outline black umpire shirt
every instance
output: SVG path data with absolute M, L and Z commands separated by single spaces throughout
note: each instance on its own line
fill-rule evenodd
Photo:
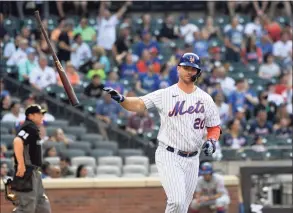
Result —
M 19 137 L 23 140 L 24 146 L 24 150 L 28 149 L 29 156 L 32 164 L 36 166 L 41 166 L 42 164 L 42 148 L 40 143 L 40 139 L 39 130 L 35 123 L 29 120 L 26 120 L 24 124 L 21 127 L 17 135 Z M 15 156 L 14 154 L 15 163 L 16 165 L 18 164 Z M 26 159 L 23 160 L 26 162 Z

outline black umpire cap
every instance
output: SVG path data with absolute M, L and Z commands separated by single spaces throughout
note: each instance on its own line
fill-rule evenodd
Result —
M 43 114 L 47 112 L 48 111 L 44 109 L 43 110 L 41 106 L 37 104 L 32 104 L 34 105 L 31 105 L 26 109 L 25 114 L 27 116 L 30 114 L 38 113 L 42 113 Z

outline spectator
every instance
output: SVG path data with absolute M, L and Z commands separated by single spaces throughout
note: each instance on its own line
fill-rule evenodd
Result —
M 254 141 L 251 147 L 253 151 L 258 152 L 258 153 L 267 151 L 267 150 L 263 142 L 264 140 L 264 138 L 260 136 L 256 135 L 258 136 L 255 136 Z
M 7 95 L 11 95 L 10 94 L 8 90 L 6 90 L 5 85 L 3 79 L 0 79 L 0 98 L 1 98 Z
M 41 125 L 39 128 L 40 135 L 41 141 L 41 143 L 44 143 L 48 141 L 49 140 L 49 136 L 48 138 L 46 128 L 44 125 Z
M 103 68 L 104 66 L 98 62 L 95 62 L 92 67 L 93 68 L 89 70 L 86 76 L 86 78 L 90 80 L 91 78 L 92 80 L 93 76 L 97 75 L 101 78 L 100 79 L 104 81 L 106 78 L 106 74 Z
M 230 99 L 228 101 L 230 106 L 230 110 L 232 113 L 234 115 L 238 107 L 243 107 L 247 110 L 252 110 L 254 105 L 258 104 L 258 100 L 256 96 L 253 92 L 249 90 L 247 81 L 245 80 L 247 79 L 238 79 L 236 82 L 236 90 L 232 92 L 228 99 Z
M 279 122 L 282 120 L 280 119 L 287 118 L 285 119 L 290 119 L 290 116 L 288 112 L 287 113 L 287 108 L 286 104 L 281 104 L 277 109 L 276 117 L 276 121 Z
M 240 49 L 243 44 L 243 35 L 242 30 L 238 29 L 241 27 L 238 27 L 238 18 L 236 17 L 235 16 L 232 20 L 231 24 L 231 28 L 226 31 L 225 36 L 226 55 L 226 60 L 234 62 L 239 62 L 240 58 Z
M 137 43 L 136 52 L 134 53 L 140 57 L 142 56 L 144 49 L 151 50 L 151 48 L 156 48 L 159 53 L 159 43 L 158 45 L 157 41 L 153 40 L 150 32 L 148 31 L 143 31 L 141 35 L 143 40 Z
M 88 174 L 88 173 L 87 169 L 85 165 L 79 165 L 76 172 L 76 178 L 86 178 Z
M 221 88 L 223 92 L 226 97 L 229 97 L 232 92 L 235 91 L 235 80 L 232 78 L 228 76 L 228 72 L 229 72 L 223 65 L 219 65 L 221 66 L 217 67 L 217 75 L 218 79 L 217 79 L 221 86 Z
M 145 49 L 144 51 L 143 49 L 142 55 L 136 65 L 138 70 L 140 73 L 144 73 L 147 72 L 148 69 L 147 64 L 151 62 L 151 56 L 149 50 Z
M 10 113 L 5 114 L 2 119 L 1 121 L 4 122 L 14 122 L 16 123 L 21 122 L 25 120 L 25 116 L 23 112 L 22 114 L 20 111 L 21 106 L 20 103 L 16 102 L 12 102 L 11 106 L 10 107 Z
M 106 82 L 105 83 L 105 87 L 110 87 L 116 90 L 121 94 L 124 94 L 124 87 L 119 81 L 118 83 L 119 78 L 118 74 L 116 72 L 112 71 L 111 71 L 108 76 L 108 78 Z
M 105 51 L 102 47 L 96 46 L 94 46 L 93 49 L 94 63 L 97 62 L 100 64 L 102 69 L 108 74 L 110 71 L 110 62 L 107 56 L 106 57 L 106 53 Z
M 220 31 L 219 27 L 215 26 L 214 23 L 213 18 L 210 16 L 209 15 L 206 19 L 205 24 L 202 29 L 202 32 L 207 34 L 207 38 L 210 39 L 217 38 L 221 38 L 222 36 L 220 32 Z
M 198 31 L 194 32 L 194 39 L 195 37 L 194 44 L 194 52 L 202 59 L 200 60 L 205 60 L 209 59 L 209 55 L 208 50 L 209 46 L 208 39 L 208 34 L 204 31 Z
M 292 37 L 290 40 L 289 35 L 289 33 L 287 32 L 282 32 L 281 36 L 281 40 L 278 41 L 274 43 L 273 48 L 273 55 L 278 58 L 278 59 L 282 61 L 290 57 L 292 62 Z
M 70 55 L 72 51 L 72 49 L 70 45 L 70 40 L 69 33 L 71 32 L 72 28 L 72 24 L 68 22 L 66 22 L 58 38 L 58 43 L 57 47 L 58 51 L 57 53 L 58 59 L 62 62 L 60 63 L 65 63 L 70 60 Z
M 72 49 L 70 59 L 75 68 L 78 69 L 87 62 L 91 59 L 92 55 L 91 50 L 88 44 L 82 41 L 81 34 L 77 33 L 74 37 L 74 44 L 73 42 Z
M 258 74 L 260 78 L 265 79 L 271 79 L 277 77 L 281 74 L 280 68 L 278 64 L 274 62 L 274 56 L 270 53 L 269 53 L 264 56 L 264 64 L 261 65 L 259 69 L 259 73 Z
M 117 122 L 118 117 L 121 117 L 122 112 L 119 104 L 112 100 L 110 95 L 106 94 L 103 97 L 103 99 L 97 101 L 96 110 L 96 118 L 103 121 L 107 124 L 115 124 L 116 120 Z
M 57 84 L 56 73 L 53 68 L 49 67 L 47 64 L 47 58 L 44 56 L 40 56 L 39 61 L 39 66 L 38 66 L 32 70 L 29 76 L 29 81 L 32 87 L 40 91 L 48 86 L 52 84 Z
M 66 64 L 66 69 L 65 67 L 66 74 L 68 78 L 68 79 L 72 85 L 73 86 L 75 86 L 80 85 L 81 81 L 80 82 L 80 77 L 77 71 L 76 70 L 76 69 L 70 61 L 69 60 Z M 61 80 L 60 75 L 58 75 L 57 78 L 57 83 L 59 86 L 63 86 L 63 84 Z
M 224 102 L 225 101 L 225 97 L 223 93 L 221 92 L 215 92 L 212 96 L 216 105 L 217 105 L 219 111 L 221 123 L 223 125 L 225 125 L 228 120 L 229 119 L 231 115 L 229 113 L 229 105 Z
M 42 168 L 42 172 L 41 173 L 42 179 L 51 178 L 50 176 L 51 170 L 51 164 L 48 162 L 44 162 L 42 165 L 41 170 Z
M 287 17 L 292 17 L 292 7 L 289 0 L 288 2 L 286 1 L 272 1 L 271 4 L 269 13 L 270 15 L 270 17 L 275 17 L 276 12 L 275 14 L 276 8 L 280 9 L 279 5 L 282 4 L 282 9 L 285 10 L 285 13 Z M 280 14 L 278 13 L 278 15 L 282 15 Z
M 1 111 L 0 109 L 1 115 L 1 119 L 5 114 L 10 112 L 11 100 L 11 99 L 10 95 L 4 95 L 6 96 L 1 96 L 1 102 L 0 100 L 1 106 Z
M 58 39 L 62 31 L 62 30 L 65 26 L 66 21 L 65 18 L 60 18 L 58 21 L 59 23 L 57 27 L 53 30 L 52 31 L 50 37 L 51 41 L 53 41 L 53 45 L 54 43 L 55 47 L 58 42 Z
M 61 170 L 58 166 L 52 165 L 51 168 L 51 175 L 50 173 L 51 178 L 61 178 Z
M 225 146 L 228 146 L 234 149 L 239 149 L 242 147 L 247 145 L 247 140 L 246 136 L 242 133 L 241 122 L 237 119 L 232 119 L 234 120 L 230 120 L 227 124 L 228 129 L 227 133 L 223 136 L 223 142 Z
M 259 110 L 257 113 L 256 117 L 253 121 L 251 125 L 249 130 L 249 134 L 257 135 L 265 137 L 273 133 L 273 127 L 271 122 L 267 120 L 267 112 L 264 110 Z
M 194 24 L 190 23 L 188 17 L 184 14 L 180 16 L 180 38 L 183 38 L 186 44 L 192 44 L 194 41 L 194 36 L 193 36 L 195 32 L 199 31 L 198 27 Z
M 74 175 L 72 174 L 74 173 L 70 170 L 69 166 L 70 168 L 70 159 L 67 157 L 61 157 L 60 162 L 59 166 L 60 164 L 61 173 L 61 177 L 66 177 Z
M 245 1 L 247 2 L 243 1 L 240 1 L 242 2 L 230 0 L 227 3 L 227 5 L 230 17 L 231 17 L 235 16 L 235 12 L 236 10 L 244 12 L 246 12 L 248 7 L 250 3 L 251 2 Z
M 0 176 L 1 174 L 0 179 L 5 179 L 6 177 L 11 176 L 9 174 L 9 170 L 8 166 L 5 162 L 1 162 L 0 174 Z
M 259 104 L 255 106 L 254 112 L 254 116 L 256 116 L 258 111 L 264 109 L 262 110 L 266 110 L 267 114 L 267 118 L 270 122 L 274 123 L 276 118 L 277 106 L 275 102 L 269 101 L 268 100 L 268 92 L 265 90 L 264 90 L 260 92 L 258 96 L 259 102 Z
M 242 49 L 242 60 L 244 64 L 256 62 L 259 64 L 263 63 L 262 62 L 262 52 L 261 48 L 260 48 L 256 46 L 256 42 L 255 37 L 248 37 L 246 44 L 246 47 Z
M 128 122 L 126 130 L 135 135 L 138 134 L 142 134 L 153 129 L 153 122 L 147 111 L 143 111 L 145 112 L 137 113 L 133 114 L 128 120 Z
M 179 36 L 179 27 L 174 23 L 174 19 L 172 15 L 168 14 L 170 15 L 167 15 L 160 31 L 159 38 L 160 41 L 163 42 L 167 43 L 174 39 L 177 39 Z
M 153 32 L 154 29 L 152 27 L 152 18 L 150 14 L 148 13 L 144 14 L 143 13 L 141 20 L 141 22 L 138 27 L 137 34 L 140 35 L 145 31 L 152 32 Z
M 51 122 L 55 121 L 55 117 L 51 114 L 50 114 L 47 103 L 44 101 L 40 103 L 40 105 L 42 108 L 43 109 L 47 111 L 44 115 L 44 121 L 47 122 Z
M 2 143 L 0 146 L 0 159 L 6 158 L 5 154 L 7 151 L 7 149 L 6 144 Z
M 163 89 L 168 87 L 172 85 L 172 83 L 169 76 L 170 68 L 169 64 L 167 63 L 166 63 L 162 66 L 159 77 L 160 82 L 159 89 Z
M 257 45 L 261 48 L 263 55 L 270 54 L 274 53 L 273 52 L 273 42 L 269 35 L 266 33 L 262 35 L 260 41 L 259 45 Z
M 248 37 L 256 37 L 258 39 L 263 34 L 262 29 L 262 25 L 261 25 L 259 16 L 255 16 L 253 19 L 253 21 L 246 24 L 244 30 L 244 34 Z
M 284 97 L 281 95 L 276 93 L 276 89 L 277 85 L 273 83 L 269 83 L 267 86 L 268 96 L 268 100 L 269 102 L 273 102 L 278 106 L 279 106 L 284 103 Z
M 136 84 L 135 87 L 137 92 L 144 94 L 155 91 L 155 90 L 159 89 L 160 81 L 159 75 L 154 72 L 153 66 L 154 65 L 150 64 L 148 66 L 148 71 L 147 73 L 143 73 L 139 75 L 139 79 Z
M 290 73 L 284 73 L 280 76 L 279 81 L 276 85 L 275 88 L 275 93 L 278 94 L 282 95 L 287 89 L 289 85 L 292 86 L 292 72 Z
M 55 147 L 53 146 L 48 148 L 47 148 L 44 153 L 44 158 L 49 157 L 57 157 L 58 155 Z
M 282 138 L 287 139 L 292 137 L 292 132 L 293 134 L 292 127 L 291 125 L 290 127 L 290 119 L 286 117 L 284 117 L 280 119 L 278 123 L 274 125 L 275 133 L 275 134 L 278 138 Z
M 26 49 L 27 59 L 25 59 L 21 62 L 18 65 L 18 73 L 19 81 L 20 81 L 26 84 L 29 84 L 29 79 L 30 73 L 31 73 L 33 69 L 35 69 L 38 65 L 36 58 L 36 53 L 35 49 L 31 48 L 28 48 Z
M 261 16 L 261 20 L 263 28 L 269 35 L 273 42 L 275 42 L 279 40 L 281 36 L 282 29 L 278 22 L 274 21 L 273 21 L 265 14 Z
M 127 53 L 127 54 L 125 58 L 125 62 L 121 65 L 120 70 L 120 78 L 123 79 L 136 79 L 138 76 L 138 70 L 136 64 L 133 62 L 132 55 L 131 53 Z
M 50 141 L 56 142 L 63 143 L 66 145 L 74 141 L 72 141 L 72 140 L 67 137 L 64 133 L 63 129 L 61 128 L 57 128 L 54 133 L 54 135 L 50 137 Z
M 117 39 L 113 45 L 112 49 L 112 53 L 113 57 L 119 65 L 120 64 L 121 64 L 124 58 L 125 58 L 129 51 L 131 47 L 131 43 L 132 43 L 130 35 L 130 27 L 128 23 L 124 23 L 120 25 L 119 35 Z
M 82 41 L 86 42 L 95 41 L 96 37 L 96 33 L 93 27 L 90 26 L 89 27 L 87 18 L 83 17 L 80 22 L 79 26 L 76 27 L 73 32 L 74 36 L 78 35 L 78 34 L 82 37 L 79 39 L 81 39 L 80 43 L 82 43 Z
M 12 53 L 12 54 L 8 60 L 7 63 L 8 66 L 15 66 L 19 64 L 23 60 L 27 58 L 26 49 L 28 46 L 28 40 L 26 39 L 21 38 L 19 42 L 19 45 L 16 51 Z
M 246 116 L 248 114 L 246 110 L 247 109 L 241 108 L 243 107 L 238 107 L 236 110 L 234 117 L 234 119 L 236 119 L 240 121 L 240 126 L 241 124 L 242 130 L 244 130 L 245 131 L 247 123 Z
M 111 15 L 110 11 L 106 8 L 106 2 L 101 1 L 100 5 L 98 21 L 98 22 L 97 45 L 103 48 L 108 52 L 111 51 L 112 47 L 116 40 L 116 27 L 119 21 L 132 3 L 132 2 L 128 1 L 120 8 L 116 14 L 112 15 Z
M 99 75 L 94 75 L 92 78 L 92 80 L 90 84 L 85 88 L 84 93 L 86 96 L 94 98 L 100 98 L 102 95 L 104 86 L 101 82 L 101 79 Z
M 47 57 L 51 56 L 51 52 L 44 36 L 43 33 L 40 33 L 40 37 L 37 41 L 35 46 L 32 47 L 35 47 L 39 55 L 42 55 L 43 54 L 47 56 Z M 48 34 L 48 30 L 46 30 L 47 32 Z

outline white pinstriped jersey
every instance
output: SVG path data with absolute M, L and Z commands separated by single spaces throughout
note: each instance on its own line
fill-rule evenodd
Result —
M 158 141 L 183 151 L 194 152 L 192 151 L 200 150 L 202 145 L 206 127 L 211 127 L 220 125 L 220 119 L 218 110 L 211 96 L 199 88 L 197 87 L 195 91 L 190 94 L 186 93 L 179 88 L 177 84 L 175 84 L 167 88 L 161 89 L 141 97 L 147 109 L 155 107 L 158 111 L 160 115 L 161 123 L 160 129 L 158 135 Z

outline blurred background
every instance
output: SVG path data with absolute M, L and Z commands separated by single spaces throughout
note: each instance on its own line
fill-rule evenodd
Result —
M 110 86 L 126 96 L 140 96 L 174 84 L 178 81 L 176 66 L 181 55 L 186 52 L 194 52 L 201 58 L 203 71 L 197 85 L 212 96 L 219 110 L 223 133 L 217 146 L 217 151 L 211 158 L 201 157 L 202 162 L 212 162 L 215 172 L 224 176 L 233 175 L 239 178 L 239 212 L 256 212 L 266 206 L 292 206 L 292 23 L 292 2 L 246 1 L 205 2 L 197 1 L 132 1 L 125 2 L 97 1 L 68 2 L 58 1 L 28 1 L 8 2 L 2 1 L 0 10 L 1 92 L 1 153 L 1 178 L 13 175 L 12 141 L 16 132 L 24 120 L 24 108 L 33 103 L 38 103 L 48 109 L 41 131 L 44 155 L 43 179 L 72 178 L 101 178 L 106 177 L 121 178 L 128 177 L 135 178 L 158 177 L 153 154 L 157 145 L 156 138 L 160 124 L 159 117 L 156 111 L 151 111 L 140 114 L 136 114 L 125 111 L 102 91 L 103 86 Z M 81 103 L 76 109 L 70 106 L 47 45 L 37 26 L 33 13 L 38 8 L 49 37 Z

